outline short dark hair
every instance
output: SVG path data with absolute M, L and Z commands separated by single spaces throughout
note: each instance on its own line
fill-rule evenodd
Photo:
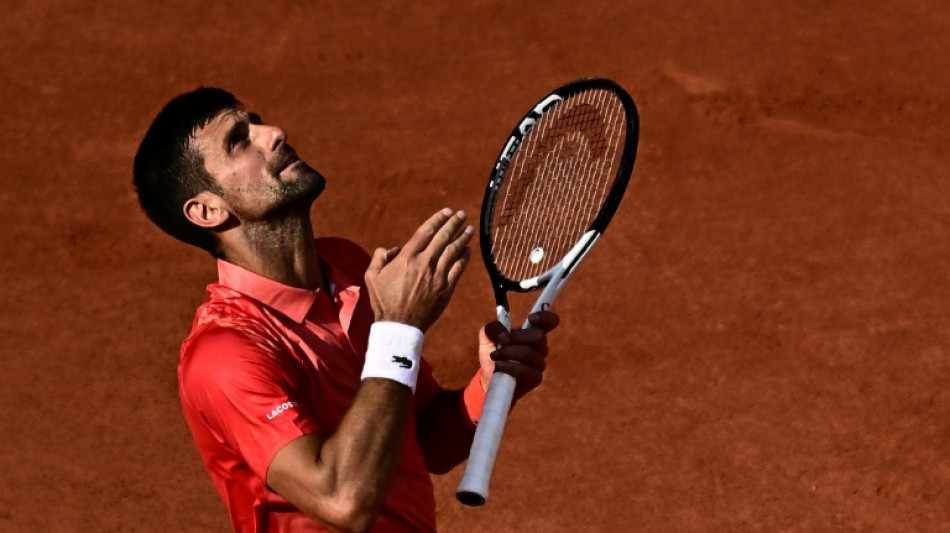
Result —
M 203 87 L 176 97 L 167 103 L 153 121 L 145 134 L 134 159 L 133 182 L 143 211 L 158 227 L 173 237 L 207 251 L 216 257 L 221 257 L 220 242 L 214 232 L 191 223 L 183 214 L 183 206 L 187 200 L 206 190 L 220 194 L 220 189 L 206 169 L 202 158 L 194 144 L 196 131 L 207 124 L 222 111 L 235 108 L 240 105 L 234 95 L 222 89 Z

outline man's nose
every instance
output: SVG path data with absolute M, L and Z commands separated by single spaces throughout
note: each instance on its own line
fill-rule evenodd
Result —
M 255 142 L 259 143 L 269 151 L 276 151 L 286 140 L 286 131 L 282 128 L 278 126 L 266 125 L 252 125 L 251 127 L 255 138 Z

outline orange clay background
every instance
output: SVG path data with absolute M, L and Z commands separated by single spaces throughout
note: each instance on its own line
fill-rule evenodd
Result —
M 423 219 L 446 204 L 477 213 L 491 165 L 511 127 L 541 96 L 566 81 L 593 75 L 613 78 L 629 89 L 641 108 L 643 134 L 633 183 L 609 231 L 557 302 L 564 326 L 554 335 L 546 382 L 511 417 L 486 508 L 465 509 L 453 500 L 460 469 L 435 480 L 441 530 L 448 532 L 521 531 L 950 531 L 950 51 L 950 13 L 943 2 L 706 1 L 400 2 L 25 1 L 5 0 L 0 21 L 0 170 L 0 295 L 0 532 L 76 531 L 227 532 L 229 522 L 181 418 L 175 379 L 178 347 L 215 271 L 211 258 L 163 235 L 140 214 L 130 182 L 132 156 L 148 123 L 169 98 L 200 85 L 226 86 L 268 121 L 285 126 L 296 149 L 327 176 L 330 185 L 311 215 L 319 233 L 347 236 L 367 248 L 402 243 Z M 480 261 L 475 260 L 448 311 L 427 339 L 427 355 L 444 384 L 460 387 L 475 369 L 475 331 L 494 317 L 493 300 Z

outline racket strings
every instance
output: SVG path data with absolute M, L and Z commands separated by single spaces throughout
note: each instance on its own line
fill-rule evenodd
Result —
M 513 233 L 517 226 L 527 226 L 527 232 L 522 228 L 521 241 L 540 244 L 531 250 L 540 250 L 534 257 L 547 257 L 548 261 L 543 261 L 541 271 L 550 266 L 552 259 L 564 254 L 557 246 L 557 241 L 545 243 L 540 242 L 539 235 L 557 237 L 560 229 L 557 225 L 565 219 L 565 213 L 572 213 L 571 206 L 563 201 L 577 192 L 570 182 L 560 183 L 566 172 L 576 173 L 579 149 L 576 143 L 579 133 L 576 129 L 579 122 L 586 119 L 588 109 L 579 106 L 570 113 L 563 112 L 549 115 L 549 119 L 539 123 L 530 137 L 523 142 L 521 156 L 517 158 L 509 179 L 509 187 L 502 212 L 509 214 L 513 221 L 520 211 L 521 224 L 508 225 L 504 229 Z M 522 242 L 515 238 L 506 238 L 499 234 L 500 250 L 509 263 L 518 262 L 526 250 L 513 249 Z M 525 267 L 522 260 L 521 270 L 514 273 L 513 279 L 525 279 Z M 540 217 L 542 207 L 548 211 L 549 217 Z M 546 180 L 533 189 L 535 180 Z M 527 221 L 535 222 L 528 226 Z
M 549 270 L 568 253 L 600 211 L 614 180 L 619 160 L 618 147 L 623 145 L 625 111 L 618 97 L 610 90 L 596 89 L 576 94 L 558 103 L 543 116 L 524 139 L 507 172 L 494 214 L 492 237 L 492 252 L 499 271 L 507 278 L 513 280 L 531 279 Z
M 576 174 L 579 179 L 570 181 L 569 203 L 561 208 L 570 213 L 576 213 L 576 220 L 583 222 L 581 227 L 575 227 L 572 233 L 560 232 L 554 248 L 566 252 L 579 236 L 577 230 L 583 231 L 596 215 L 606 196 L 606 186 L 610 184 L 611 179 L 597 179 L 602 175 L 611 176 L 610 159 L 616 148 L 608 143 L 614 133 L 609 122 L 604 121 L 606 127 L 592 131 L 588 139 L 589 152 L 583 156 L 591 158 L 587 162 L 581 156 L 570 160 L 575 164 L 563 171 L 568 175 Z M 605 108 L 607 96 L 612 94 L 602 90 L 597 96 L 596 105 L 599 110 Z M 601 183 L 603 187 L 594 187 L 596 183 Z M 586 184 L 593 185 L 585 188 Z
M 503 254 L 519 263 L 521 268 L 513 272 L 514 279 L 525 279 L 531 263 L 541 267 L 529 270 L 544 271 L 567 252 L 565 243 L 571 243 L 577 225 L 563 225 L 572 218 L 583 221 L 576 204 L 588 198 L 580 188 L 589 176 L 583 170 L 592 170 L 589 154 L 601 151 L 596 127 L 599 122 L 595 109 L 584 99 L 576 100 L 576 106 L 564 107 L 537 126 L 531 138 L 522 145 L 527 149 L 515 168 L 510 183 L 516 186 L 506 198 L 505 212 L 514 212 L 520 205 L 524 221 L 534 221 L 523 234 L 523 242 L 537 244 L 531 251 L 512 249 L 518 240 L 507 239 L 508 246 L 502 247 Z M 527 253 L 529 261 L 517 261 Z M 564 176 L 575 176 L 579 179 L 569 180 Z M 542 217 L 542 208 L 548 215 Z M 585 136 L 589 143 L 584 146 Z

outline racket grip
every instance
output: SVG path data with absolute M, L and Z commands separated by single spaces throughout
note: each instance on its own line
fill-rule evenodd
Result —
M 512 402 L 516 383 L 515 378 L 503 372 L 495 372 L 491 379 L 467 464 L 456 493 L 458 501 L 466 505 L 475 507 L 483 505 L 487 501 L 490 480 L 502 436 Z
M 491 476 L 510 409 L 513 401 L 516 379 L 510 375 L 496 370 L 492 376 L 464 473 L 456 491 L 457 500 L 463 504 L 474 507 L 483 506 L 487 501 Z M 531 310 L 532 313 L 548 308 L 560 290 L 563 280 L 548 284 Z M 511 329 L 510 315 L 505 306 L 500 305 L 496 308 L 498 319 L 507 329 Z M 522 328 L 530 328 L 530 321 L 526 320 Z

